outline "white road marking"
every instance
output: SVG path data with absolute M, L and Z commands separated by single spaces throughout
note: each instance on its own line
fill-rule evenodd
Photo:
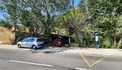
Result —
M 77 70 L 92 70 L 94 69 L 90 69 L 80 68 L 74 68 Z
M 36 63 L 23 61 L 11 60 L 10 59 L 11 62 L 24 64 L 34 65 L 43 66 L 49 67 L 53 67 L 53 65 L 43 64 Z

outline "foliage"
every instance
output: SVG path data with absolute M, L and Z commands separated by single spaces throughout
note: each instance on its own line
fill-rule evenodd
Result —
M 122 49 L 122 38 L 120 38 L 117 48 L 118 48 Z
M 12 27 L 10 23 L 9 25 L 9 23 L 4 21 L 0 21 L 0 26 L 6 27 L 10 29 Z
M 22 32 L 16 31 L 15 32 L 16 39 L 14 43 L 18 43 L 16 42 L 20 41 L 25 38 L 30 36 L 31 34 L 26 32 Z
M 71 0 L 65 0 L 67 1 L 61 0 L 2 0 L 3 4 L 4 4 L 3 9 L 5 10 L 4 12 L 8 13 L 9 16 L 10 14 L 10 19 L 12 24 L 13 22 L 13 25 L 15 28 L 14 32 L 15 31 L 19 30 L 16 28 L 20 25 L 22 25 L 29 28 L 29 32 L 33 34 L 36 33 L 42 35 L 43 33 L 45 38 L 46 37 L 50 38 L 51 29 L 52 31 L 54 26 L 55 26 L 55 21 L 57 17 L 57 16 L 66 11 L 67 11 L 70 6 L 70 4 Z M 58 13 L 60 14 L 57 14 Z
M 76 37 L 74 37 L 75 41 L 75 42 L 79 43 L 80 46 L 88 46 L 86 42 L 87 40 L 88 44 L 90 40 L 91 42 L 91 38 L 89 39 L 88 37 L 91 32 L 94 32 L 91 30 L 89 30 L 89 27 L 91 27 L 89 24 L 89 17 L 90 19 L 89 15 L 88 10 L 87 12 L 86 5 L 85 0 L 83 1 L 81 1 L 80 5 L 79 3 L 79 8 L 72 8 L 74 9 L 67 12 L 60 17 L 58 18 L 57 23 L 61 25 L 59 28 L 62 27 L 66 29 L 67 30 L 68 28 L 69 34 L 69 35 L 73 36 L 72 35 Z M 84 41 L 85 38 L 86 41 Z
M 113 48 L 111 47 L 116 48 L 116 46 L 120 46 L 120 40 L 122 37 L 122 4 L 121 0 L 81 0 L 77 8 L 74 5 L 74 1 L 76 0 L 4 0 L 0 1 L 0 10 L 1 10 L 7 13 L 9 17 L 9 23 L 3 22 L 0 23 L 1 26 L 4 26 L 9 27 L 14 26 L 16 32 L 18 29 L 17 37 L 19 37 L 19 35 L 23 34 L 23 31 L 19 30 L 19 28 L 21 26 L 22 26 L 29 29 L 29 34 L 31 34 L 31 36 L 38 34 L 41 36 L 43 35 L 43 38 L 47 43 L 50 42 L 49 38 L 50 40 L 51 33 L 52 31 L 56 31 L 57 28 L 59 32 L 60 31 L 63 29 L 67 30 L 68 32 L 65 34 L 72 36 L 74 36 L 75 42 L 79 43 L 80 46 L 91 47 L 95 47 L 94 37 L 94 33 L 95 31 L 99 31 L 99 45 L 100 47 Z M 20 33 L 22 33 L 18 35 L 19 31 Z
M 119 10 L 122 6 L 120 2 L 118 1 L 120 0 L 96 0 L 94 1 L 88 0 L 88 9 L 91 16 L 91 18 L 93 21 L 91 22 L 95 28 L 96 31 L 97 29 L 102 37 L 102 39 L 99 39 L 104 42 L 100 44 L 106 44 L 106 47 L 110 46 L 108 47 L 112 46 L 112 43 L 114 43 L 114 47 L 116 47 L 116 36 L 118 33 L 118 31 L 117 30 L 121 28 L 122 23 L 120 23 L 118 22 L 119 18 L 121 15 L 121 11 Z M 112 39 L 113 37 L 113 41 Z M 104 43 L 105 42 L 107 43 Z

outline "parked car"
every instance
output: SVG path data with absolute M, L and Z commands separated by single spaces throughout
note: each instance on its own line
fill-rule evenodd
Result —
M 28 37 L 24 39 L 23 40 L 18 42 L 17 44 L 18 48 L 24 47 L 33 48 L 31 49 L 36 49 L 44 46 L 44 40 L 43 42 L 40 38 L 34 37 Z
M 61 39 L 57 39 L 53 41 L 52 45 L 55 46 L 61 47 L 63 45 L 63 41 Z

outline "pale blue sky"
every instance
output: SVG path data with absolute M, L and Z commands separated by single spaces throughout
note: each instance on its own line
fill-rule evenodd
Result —
M 77 6 L 81 0 L 74 0 L 75 2 L 75 7 L 77 7 Z
M 3 19 L 5 19 L 4 16 L 5 13 L 1 11 L 0 12 L 0 20 Z M 75 1 L 75 5 L 74 3 L 75 7 L 77 7 L 78 3 L 79 5 L 80 0 L 73 0 Z M 2 0 L 0 0 L 0 1 L 1 1 Z

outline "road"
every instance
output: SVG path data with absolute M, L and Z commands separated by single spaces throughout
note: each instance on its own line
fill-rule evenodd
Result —
M 48 54 L 46 53 L 33 51 L 27 50 L 19 50 L 13 49 L 15 50 L 9 49 L 0 49 L 0 70 L 122 70 L 122 57 L 107 56 L 97 55 L 81 54 L 73 54 L 59 53 L 61 52 L 57 53 L 52 53 Z M 42 50 L 38 50 L 36 51 L 40 51 Z

